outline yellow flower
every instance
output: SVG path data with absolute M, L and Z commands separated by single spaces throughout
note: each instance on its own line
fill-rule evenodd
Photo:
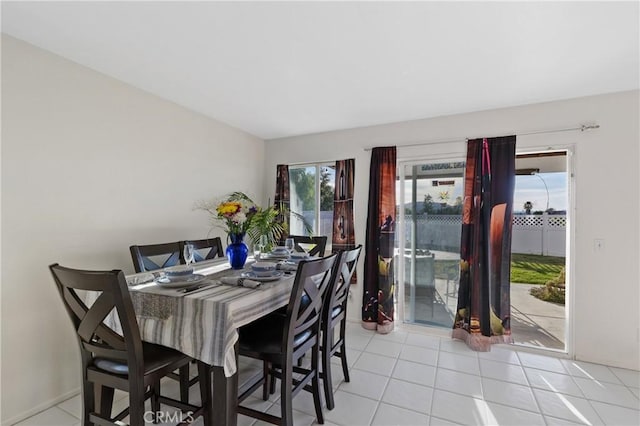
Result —
M 209 212 L 217 225 L 225 230 L 228 234 L 245 235 L 254 225 L 253 221 L 254 217 L 260 210 L 250 198 L 243 193 L 239 192 L 235 192 L 228 195 L 223 199 L 216 201 L 199 203 L 198 208 Z
M 230 202 L 225 202 L 220 204 L 217 208 L 218 215 L 223 216 L 231 216 L 233 215 L 240 210 L 242 206 L 240 202 L 232 201 L 228 201 Z

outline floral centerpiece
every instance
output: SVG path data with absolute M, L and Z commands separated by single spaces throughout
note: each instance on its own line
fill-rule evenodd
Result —
M 224 228 L 232 240 L 239 236 L 244 237 L 251 227 L 253 218 L 258 211 L 258 208 L 252 200 L 242 192 L 234 192 L 216 206 L 215 211 L 215 218 L 223 223 Z
M 230 241 L 225 252 L 233 269 L 242 269 L 246 261 L 248 254 L 248 248 L 244 241 L 245 235 L 251 230 L 254 217 L 258 214 L 259 209 L 253 201 L 245 194 L 241 192 L 235 192 L 228 195 L 221 200 L 210 202 L 202 202 L 197 205 L 196 208 L 207 211 L 210 215 L 216 226 L 220 227 L 225 230 Z
M 242 192 L 234 192 L 221 199 L 211 202 L 201 202 L 196 205 L 196 209 L 204 210 L 209 213 L 215 225 L 225 230 L 230 241 L 226 253 L 233 268 L 240 269 L 244 266 L 248 253 L 248 249 L 244 241 L 246 235 L 254 245 L 266 239 L 266 243 L 261 250 L 270 250 L 288 231 L 288 217 L 292 215 L 300 219 L 303 223 L 306 230 L 310 232 L 311 228 L 302 215 L 291 211 L 282 204 L 279 208 L 272 206 L 262 209 L 252 199 Z
M 245 235 L 253 245 L 257 244 L 266 238 L 266 244 L 261 250 L 269 250 L 281 237 L 287 230 L 286 221 L 283 224 L 281 212 L 286 212 L 284 208 L 278 209 L 272 205 L 264 209 L 258 206 L 252 199 L 242 192 L 234 192 L 221 199 L 210 202 L 199 202 L 195 208 L 208 212 L 215 225 L 223 229 L 227 233 L 230 243 L 226 249 L 226 253 L 233 268 L 240 269 L 245 265 L 248 249 L 244 241 Z

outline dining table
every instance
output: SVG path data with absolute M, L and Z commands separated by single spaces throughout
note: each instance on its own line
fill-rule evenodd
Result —
M 212 399 L 208 401 L 213 425 L 233 426 L 237 424 L 238 366 L 238 350 L 239 328 L 274 311 L 288 303 L 295 276 L 295 266 L 278 274 L 278 278 L 269 280 L 259 279 L 259 287 L 243 286 L 242 281 L 234 279 L 249 275 L 251 258 L 243 270 L 232 270 L 226 258 L 192 264 L 194 275 L 202 275 L 198 284 L 187 287 L 171 288 L 158 285 L 157 280 L 150 281 L 149 272 L 126 275 L 142 340 L 173 348 L 212 367 Z M 154 271 L 153 279 L 161 275 L 163 271 Z

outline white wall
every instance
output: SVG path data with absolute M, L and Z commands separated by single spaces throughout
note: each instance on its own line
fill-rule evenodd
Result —
M 517 137 L 518 152 L 552 146 L 575 146 L 575 245 L 571 256 L 574 260 L 570 291 L 575 304 L 571 313 L 575 337 L 570 349 L 577 359 L 639 370 L 639 269 L 639 197 L 638 148 L 639 92 L 635 91 L 577 99 L 347 130 L 267 141 L 265 171 L 267 193 L 274 193 L 276 164 L 334 160 L 352 157 L 356 159 L 355 193 L 356 242 L 364 243 L 366 217 L 370 153 L 362 148 L 426 141 L 461 140 L 456 142 L 402 148 L 398 149 L 398 159 L 425 158 L 464 158 L 466 137 L 495 136 L 577 126 L 583 123 L 599 123 L 600 130 L 585 132 L 569 132 Z M 362 286 L 360 281 L 354 288 L 349 311 L 349 318 L 360 319 Z M 603 206 L 613 206 L 620 219 L 613 222 L 604 219 Z M 605 239 L 605 252 L 595 253 L 592 246 L 595 238 Z M 361 260 L 359 278 L 363 277 Z
M 43 408 L 60 396 L 79 390 L 79 352 L 72 329 L 47 268 L 53 261 L 72 267 L 133 271 L 128 245 L 206 237 L 210 229 L 208 217 L 202 212 L 191 210 L 195 201 L 220 196 L 235 189 L 262 195 L 264 144 L 262 140 L 17 40 L 3 35 L 2 40 L 2 298 L 2 425 Z

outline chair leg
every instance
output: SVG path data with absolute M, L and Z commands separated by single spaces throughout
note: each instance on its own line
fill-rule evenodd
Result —
M 325 397 L 325 400 L 327 405 L 327 409 L 332 410 L 335 406 L 333 391 L 331 369 L 331 353 L 333 337 L 333 330 L 328 330 L 323 333 L 322 358 L 322 374 Z
M 144 395 L 144 387 L 140 390 L 136 390 L 135 387 L 131 387 L 129 394 L 129 426 L 144 426 L 145 424 L 144 415 L 145 411 L 144 402 L 145 402 Z M 154 409 L 154 414 L 153 418 L 155 423 L 157 420 Z
M 197 362 L 199 382 L 201 395 L 201 401 L 203 408 L 203 420 L 204 425 L 211 425 L 213 420 L 212 418 L 213 414 L 211 410 L 212 408 L 212 384 L 211 371 L 209 366 L 202 362 Z
M 270 380 L 273 380 L 273 376 L 270 373 L 271 367 L 271 363 L 267 362 L 268 361 L 263 361 L 263 380 L 264 378 L 263 387 L 263 400 L 266 401 L 268 400 L 270 391 Z
M 340 356 L 345 382 L 350 382 L 348 367 L 346 345 L 346 318 L 341 320 L 340 331 L 340 335 L 341 343 L 340 352 Z
M 292 394 L 293 375 L 292 366 L 287 363 L 283 363 L 282 367 L 281 390 L 281 396 L 280 400 L 281 406 L 281 417 L 282 419 L 281 426 L 293 426 Z
M 113 401 L 114 397 L 114 388 L 107 387 L 102 385 L 99 394 L 99 409 L 100 415 L 106 418 L 111 418 Z
M 275 375 L 271 374 L 270 376 L 269 383 L 269 393 L 272 395 L 274 395 L 276 390 L 276 380 Z
M 312 350 L 311 368 L 313 372 L 312 383 L 311 382 L 315 409 L 316 413 L 317 421 L 320 424 L 324 424 L 324 420 L 322 411 L 321 390 L 320 386 L 319 369 L 319 347 L 316 345 Z
M 159 380 L 152 384 L 151 403 L 151 410 L 153 413 L 153 422 L 154 424 L 158 423 L 157 415 L 160 411 L 160 407 L 159 396 L 161 391 L 160 384 Z
M 190 379 L 189 374 L 189 363 L 179 368 L 180 397 L 181 402 L 185 403 L 189 403 L 189 383 Z
M 346 347 L 343 339 L 343 342 L 340 349 L 340 356 L 342 367 L 345 382 L 350 382 L 350 378 L 349 374 L 347 358 L 346 349 Z
M 83 419 L 82 424 L 87 425 L 91 424 L 89 420 L 91 413 L 95 411 L 96 401 L 96 396 L 94 393 L 95 384 L 83 380 L 82 386 L 83 408 Z

